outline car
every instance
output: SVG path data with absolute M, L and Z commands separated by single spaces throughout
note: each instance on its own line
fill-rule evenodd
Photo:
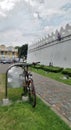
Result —
M 2 60 L 1 63 L 5 64 L 9 64 L 13 63 L 13 61 L 9 59 L 4 59 L 6 60 Z
M 5 64 L 8 62 L 5 60 L 3 60 L 2 63 Z

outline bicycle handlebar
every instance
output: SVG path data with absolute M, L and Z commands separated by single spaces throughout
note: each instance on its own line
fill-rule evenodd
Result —
M 33 62 L 32 65 L 36 65 L 40 63 L 41 62 Z
M 7 71 L 13 67 L 16 66 L 21 67 L 25 66 L 23 67 L 28 67 L 34 65 L 34 66 L 40 63 L 41 62 L 36 62 L 28 63 L 24 62 L 22 63 L 16 63 L 10 66 L 9 67 Z

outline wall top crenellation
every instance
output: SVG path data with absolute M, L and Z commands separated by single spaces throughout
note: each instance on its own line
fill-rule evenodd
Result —
M 59 31 L 56 29 L 56 31 L 51 33 L 52 34 L 48 34 L 47 38 L 46 36 L 41 38 L 42 39 L 40 39 L 35 43 L 30 46 L 29 45 L 29 49 L 32 49 L 44 44 L 47 43 L 51 42 L 57 39 L 58 38 L 58 34 L 60 34 L 61 37 L 65 37 L 69 35 L 71 35 L 71 25 L 70 24 L 66 24 L 65 27 L 62 27 L 62 25 Z

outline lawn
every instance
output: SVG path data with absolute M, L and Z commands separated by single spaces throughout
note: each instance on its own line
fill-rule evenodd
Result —
M 65 125 L 65 122 L 60 119 L 61 118 L 57 116 L 50 108 L 50 107 L 45 104 L 38 98 L 37 99 L 37 104 L 35 108 L 32 108 L 32 107 L 29 103 L 28 101 L 24 102 L 21 101 L 21 95 L 20 97 L 22 90 L 21 88 L 17 89 L 10 89 L 9 87 L 8 92 L 9 99 L 13 101 L 11 105 L 9 106 L 0 106 L 0 130 L 71 130 L 71 127 L 70 129 L 66 123 Z M 5 75 L 0 75 L 1 82 L 0 85 L 0 100 L 2 99 L 4 95 L 5 81 Z
M 64 78 L 65 76 L 61 73 L 48 72 L 45 71 L 41 69 L 37 69 L 31 68 L 32 71 L 42 75 L 46 77 L 47 77 L 51 78 L 60 82 L 62 82 L 66 84 L 71 85 L 71 77 L 68 78 L 70 79 L 66 79 Z

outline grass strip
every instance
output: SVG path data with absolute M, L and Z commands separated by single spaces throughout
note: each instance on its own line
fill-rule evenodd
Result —
M 45 71 L 41 69 L 39 69 L 31 68 L 31 71 L 35 72 L 46 77 L 49 77 L 50 78 L 58 81 L 66 84 L 71 85 L 71 78 L 70 76 L 67 80 L 65 76 L 65 75 L 61 73 L 57 73 Z
M 21 102 L 19 103 L 15 102 L 10 106 L 8 106 L 0 107 L 0 130 L 21 130 L 19 129 L 24 130 L 71 130 L 56 114 L 50 109 L 51 108 L 47 106 L 39 99 L 37 99 L 37 106 L 34 108 L 32 108 L 30 104 L 27 102 L 23 102 L 25 103 Z
M 28 101 L 26 102 L 17 102 L 17 100 L 20 100 L 20 97 L 22 90 L 21 88 L 17 89 L 9 88 L 8 91 L 8 95 L 9 99 L 13 101 L 13 103 L 9 106 L 0 106 L 0 130 L 71 130 L 67 124 L 63 121 L 62 122 L 62 118 L 61 120 L 60 117 L 55 114 L 50 108 L 50 107 L 43 103 L 43 101 L 41 101 L 38 97 L 37 100 L 37 104 L 35 108 L 32 108 L 32 107 Z M 4 86 L 5 76 L 0 74 L 1 78 L 3 78 L 1 84 L 3 84 L 3 89 L 1 85 L 0 84 L 0 88 L 4 90 L 5 86 Z M 0 99 L 2 98 L 0 93 Z

